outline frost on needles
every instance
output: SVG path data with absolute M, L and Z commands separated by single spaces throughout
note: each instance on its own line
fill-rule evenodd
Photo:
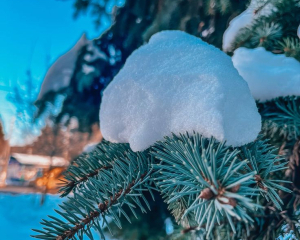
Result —
M 180 236 L 200 230 L 206 239 L 216 239 L 216 236 L 227 240 L 229 235 L 237 239 L 246 239 L 251 232 L 261 228 L 262 220 L 257 216 L 264 216 L 263 206 L 268 203 L 274 209 L 281 210 L 282 201 L 277 191 L 291 191 L 282 185 L 285 181 L 274 178 L 278 172 L 286 168 L 286 160 L 276 155 L 277 150 L 257 135 L 260 129 L 260 117 L 247 85 L 234 68 L 230 58 L 217 49 L 195 37 L 179 31 L 168 31 L 154 35 L 148 44 L 140 48 L 129 57 L 124 67 L 105 91 L 100 113 L 101 128 L 105 139 L 94 150 L 82 154 L 67 170 L 60 191 L 62 197 L 69 196 L 56 212 L 58 216 L 50 216 L 40 222 L 43 226 L 34 237 L 40 239 L 57 240 L 93 238 L 92 229 L 97 231 L 104 240 L 107 230 L 113 232 L 110 227 L 112 223 L 121 229 L 124 218 L 130 222 L 132 218 L 137 217 L 137 211 L 145 213 L 151 209 L 149 202 L 154 200 L 153 190 L 160 193 L 181 229 Z M 152 199 L 145 196 L 146 191 L 150 193 Z

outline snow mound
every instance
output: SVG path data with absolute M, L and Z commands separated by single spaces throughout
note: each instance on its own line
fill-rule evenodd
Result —
M 294 58 L 286 56 L 282 54 L 274 54 L 261 47 L 255 49 L 239 48 L 235 50 L 232 59 L 234 65 L 240 74 L 248 83 L 251 92 L 254 98 L 261 101 L 266 101 L 282 96 L 282 97 L 292 95 L 300 96 L 300 63 Z
M 241 29 L 246 27 L 251 26 L 254 20 L 262 16 L 266 16 L 270 15 L 275 9 L 272 3 L 266 3 L 266 1 L 258 0 L 252 0 L 249 6 L 246 10 L 236 17 L 230 21 L 229 26 L 224 33 L 223 38 L 223 45 L 222 47 L 224 52 L 231 52 L 233 49 L 232 43 L 233 44 L 236 37 Z
M 179 31 L 164 31 L 154 35 L 148 43 L 132 53 L 127 60 L 124 66 L 104 91 L 100 111 L 100 127 L 104 138 L 108 141 L 122 143 L 129 143 L 133 151 L 140 151 L 146 149 L 165 136 L 170 136 L 172 132 L 176 134 L 195 131 L 208 138 L 212 136 L 221 141 L 227 141 L 228 145 L 239 146 L 253 141 L 261 129 L 261 120 L 254 100 L 246 83 L 234 68 L 230 57 L 218 49 L 189 34 Z
M 38 100 L 42 98 L 45 94 L 51 91 L 57 92 L 61 89 L 69 86 L 72 75 L 74 71 L 76 61 L 79 53 L 83 46 L 85 46 L 89 42 L 84 33 L 76 44 L 66 53 L 58 58 L 54 63 L 49 69 L 46 74 L 38 96 Z

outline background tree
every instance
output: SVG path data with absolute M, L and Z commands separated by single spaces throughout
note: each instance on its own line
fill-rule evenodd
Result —
M 157 32 L 164 30 L 174 30 L 178 29 L 199 37 L 208 42 L 220 48 L 222 45 L 222 37 L 229 21 L 245 9 L 248 0 L 226 1 L 181 0 L 179 1 L 167 0 L 127 0 L 122 7 L 116 7 L 111 15 L 112 19 L 112 26 L 98 38 L 82 46 L 79 54 L 76 59 L 76 66 L 71 75 L 70 85 L 59 90 L 45 92 L 36 103 L 39 109 L 39 115 L 44 112 L 49 102 L 53 102 L 57 95 L 64 94 L 65 97 L 60 114 L 55 118 L 58 123 L 65 115 L 77 117 L 79 124 L 79 129 L 83 131 L 90 131 L 92 124 L 99 122 L 99 117 L 93 113 L 98 112 L 101 101 L 101 94 L 103 90 L 107 85 L 120 70 L 128 56 L 136 49 L 144 43 L 148 41 L 151 36 Z M 116 3 L 116 1 L 105 1 L 100 3 L 97 1 L 84 1 L 80 0 L 75 2 L 76 15 L 91 11 L 97 22 L 105 14 L 106 4 Z M 61 79 L 48 79 L 54 83 L 54 81 L 64 81 Z
M 15 128 L 14 126 L 15 135 L 21 137 L 23 142 L 22 144 L 32 141 L 37 133 L 42 121 L 40 119 L 34 122 L 34 116 L 37 110 L 36 106 L 34 104 L 39 90 L 38 86 L 33 83 L 37 80 L 33 78 L 30 70 L 26 71 L 27 78 L 23 83 L 19 82 L 14 86 L 12 91 L 8 94 L 8 100 L 13 104 L 16 109 L 16 116 L 14 122 Z

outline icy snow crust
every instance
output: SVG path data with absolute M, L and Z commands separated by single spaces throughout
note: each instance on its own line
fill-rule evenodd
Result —
M 255 99 L 262 101 L 266 101 L 282 96 L 282 97 L 292 95 L 300 96 L 300 63 L 294 58 L 286 56 L 282 54 L 274 54 L 265 50 L 263 47 L 254 49 L 240 48 L 236 49 L 232 58 L 233 63 L 242 77 L 247 81 L 252 94 Z
M 132 53 L 121 70 L 105 90 L 100 110 L 100 123 L 102 133 L 105 139 L 114 142 L 125 143 L 129 142 L 133 151 L 140 151 L 146 149 L 165 136 L 170 136 L 172 132 L 176 134 L 195 131 L 208 138 L 212 136 L 221 141 L 227 140 L 227 144 L 236 146 L 248 143 L 255 139 L 261 128 L 261 120 L 257 110 L 255 102 L 251 95 L 247 84 L 233 66 L 231 59 L 225 53 L 195 37 L 181 31 L 164 31 L 154 35 L 147 44 Z

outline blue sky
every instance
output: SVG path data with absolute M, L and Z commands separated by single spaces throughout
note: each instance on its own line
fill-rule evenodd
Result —
M 26 78 L 26 70 L 30 69 L 35 79 L 37 79 L 37 84 L 40 85 L 48 67 L 52 63 L 62 54 L 72 47 L 84 32 L 86 33 L 88 38 L 91 39 L 100 35 L 101 29 L 96 30 L 90 16 L 80 16 L 77 20 L 72 19 L 74 10 L 72 6 L 74 0 L 4 0 L 0 2 L 0 105 L 0 114 L 4 120 L 6 125 L 6 129 L 14 113 L 14 108 L 6 99 L 7 92 L 11 91 L 11 87 L 22 83 Z M 104 27 L 108 27 L 109 23 L 105 23 Z

